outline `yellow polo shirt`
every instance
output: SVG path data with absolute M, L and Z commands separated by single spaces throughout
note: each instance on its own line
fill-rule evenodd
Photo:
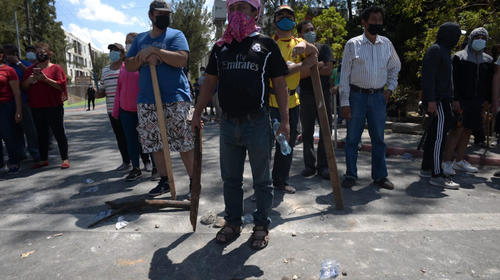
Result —
M 292 52 L 294 47 L 301 42 L 306 41 L 301 38 L 296 38 L 292 36 L 289 38 L 278 38 L 276 35 L 274 38 L 276 42 L 280 49 L 283 58 L 288 65 L 289 61 L 294 63 L 298 63 L 302 61 L 305 57 L 305 55 L 300 55 L 296 57 L 292 57 Z M 298 86 L 300 82 L 300 71 L 290 75 L 286 76 L 286 82 L 289 90 L 295 90 Z M 299 96 L 297 92 L 289 96 L 289 109 L 295 108 L 296 106 L 300 105 Z M 278 105 L 275 94 L 271 93 L 270 95 L 269 106 L 274 108 L 278 108 Z M 272 88 L 272 82 L 271 85 Z

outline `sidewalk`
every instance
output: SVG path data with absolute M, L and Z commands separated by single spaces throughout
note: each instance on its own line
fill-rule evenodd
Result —
M 390 127 L 394 125 L 393 123 L 389 123 L 385 131 L 385 142 L 387 146 L 387 156 L 399 156 L 421 158 L 423 154 L 423 150 L 417 150 L 418 145 L 423 135 L 415 133 L 421 133 L 421 131 L 416 131 L 412 134 L 404 133 L 394 133 Z M 473 136 L 467 150 L 466 160 L 473 164 L 485 165 L 500 166 L 500 147 L 496 145 L 496 140 L 492 136 L 490 139 L 490 149 L 482 148 L 473 144 Z M 365 129 L 362 135 L 361 143 L 363 144 L 361 151 L 370 152 L 372 147 L 370 143 L 370 137 L 367 129 Z M 343 148 L 345 144 L 346 130 L 345 126 L 338 128 L 338 135 L 337 142 L 338 148 Z M 319 141 L 319 127 L 317 124 L 315 131 L 315 142 Z M 416 124 L 410 124 L 398 123 L 398 127 L 405 126 L 411 128 Z M 334 139 L 333 129 L 332 131 L 332 139 Z M 412 129 L 407 129 L 404 131 L 409 131 Z

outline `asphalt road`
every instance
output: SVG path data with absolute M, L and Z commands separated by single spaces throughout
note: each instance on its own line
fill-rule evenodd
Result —
M 352 190 L 343 190 L 345 210 L 335 210 L 330 183 L 318 177 L 304 178 L 299 175 L 303 167 L 301 145 L 296 148 L 290 182 L 298 189 L 295 195 L 275 194 L 270 245 L 262 251 L 253 251 L 247 243 L 253 225 L 247 224 L 241 236 L 228 246 L 220 246 L 213 241 L 218 228 L 200 224 L 196 233 L 192 233 L 188 212 L 171 210 L 131 212 L 122 216 L 129 223 L 124 229 L 115 230 L 116 217 L 91 229 L 86 228 L 106 207 L 104 201 L 141 197 L 157 184 L 146 177 L 136 182 L 124 182 L 125 173 L 113 171 L 121 162 L 113 133 L 103 108 L 89 112 L 73 111 L 66 114 L 66 125 L 70 148 L 71 169 L 61 170 L 56 147 L 51 153 L 49 167 L 35 171 L 26 168 L 14 176 L 0 174 L 0 279 L 280 279 L 284 277 L 302 279 L 319 279 L 321 262 L 327 258 L 339 262 L 340 279 L 500 279 L 500 179 L 492 178 L 495 168 L 482 166 L 476 175 L 459 174 L 455 179 L 463 185 L 459 191 L 445 190 L 434 187 L 418 177 L 420 161 L 397 156 L 388 158 L 389 175 L 397 187 L 394 191 L 380 190 L 370 184 L 370 153 L 361 152 L 359 158 L 360 181 Z M 212 211 L 220 216 L 224 210 L 219 166 L 218 139 L 218 126 L 209 123 L 204 131 L 202 189 L 199 218 Z M 187 194 L 188 179 L 178 154 L 172 154 L 176 184 L 180 200 Z M 247 163 L 244 176 L 245 214 L 253 212 L 251 171 Z M 344 172 L 345 163 L 343 150 L 336 150 L 340 175 Z

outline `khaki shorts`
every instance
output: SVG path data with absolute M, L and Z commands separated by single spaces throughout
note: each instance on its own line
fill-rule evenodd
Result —
M 177 152 L 186 152 L 192 150 L 194 147 L 193 137 L 190 124 L 191 104 L 190 102 L 177 102 L 175 103 L 163 104 L 163 108 L 166 122 L 166 130 L 168 141 L 170 151 Z M 138 112 L 138 124 L 137 129 L 142 147 L 143 153 L 157 152 L 163 149 L 163 145 L 160 132 L 155 104 L 142 104 L 137 104 Z

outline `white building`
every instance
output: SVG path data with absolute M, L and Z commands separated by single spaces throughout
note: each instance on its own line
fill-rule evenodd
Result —
M 67 45 L 66 58 L 67 71 L 66 73 L 71 79 L 71 83 L 75 83 L 75 77 L 84 76 L 92 76 L 92 69 L 91 56 L 88 43 L 81 40 L 71 33 L 65 31 Z

